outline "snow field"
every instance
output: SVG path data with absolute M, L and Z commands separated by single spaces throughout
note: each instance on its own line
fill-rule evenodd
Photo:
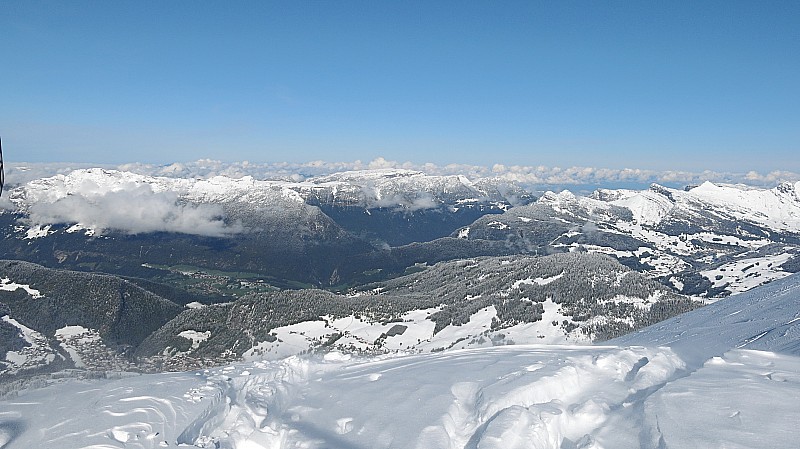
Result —
M 518 289 L 522 285 L 537 285 L 541 286 L 546 285 L 564 276 L 563 271 L 561 274 L 546 278 L 537 277 L 536 279 L 529 278 L 515 281 L 512 285 L 511 289 Z
M 659 441 L 649 441 L 655 448 L 661 440 L 664 447 L 747 448 L 789 448 L 798 446 L 797 425 L 800 421 L 800 358 L 767 352 L 744 350 L 736 350 L 711 359 L 699 370 L 684 380 L 668 385 L 653 395 L 652 399 L 646 403 L 646 415 L 655 417 L 653 434 Z
M 20 392 L 18 397 L 0 403 L 0 436 L 4 422 L 17 422 L 19 427 L 29 429 L 11 438 L 2 448 L 78 448 L 105 449 L 118 448 L 149 449 L 165 447 L 175 447 L 179 434 L 213 398 L 207 397 L 196 403 L 189 402 L 183 396 L 187 386 L 203 382 L 199 377 L 188 373 L 138 376 L 112 380 L 83 381 L 72 379 L 53 384 L 41 389 Z
M 279 360 L 286 357 L 307 353 L 310 348 L 319 348 L 324 344 L 331 348 L 350 352 L 377 353 L 395 352 L 400 353 L 423 353 L 454 349 L 461 349 L 511 344 L 541 344 L 590 343 L 590 337 L 577 331 L 566 334 L 561 324 L 564 320 L 571 321 L 573 317 L 562 315 L 559 305 L 548 299 L 542 303 L 544 310 L 542 321 L 519 324 L 499 330 L 491 330 L 492 320 L 498 316 L 494 305 L 482 309 L 471 316 L 469 322 L 458 326 L 449 325 L 434 335 L 435 323 L 428 317 L 439 308 L 416 310 L 404 314 L 401 321 L 384 324 L 370 321 L 364 317 L 351 316 L 334 319 L 325 316 L 324 320 L 310 321 L 276 328 L 271 332 L 277 340 L 260 342 L 244 354 L 244 360 Z M 560 275 L 546 279 L 534 279 L 529 282 L 547 282 L 557 279 Z M 397 326 L 401 326 L 402 333 L 390 332 Z M 616 300 L 631 302 L 630 298 L 621 297 Z
M 275 362 L 248 362 L 195 373 L 145 375 L 113 380 L 81 381 L 74 379 L 37 390 L 21 391 L 18 398 L 0 403 L 0 448 L 11 449 L 34 447 L 86 448 L 130 448 L 193 447 L 241 449 L 290 448 L 424 448 L 428 449 L 607 448 L 709 447 L 796 448 L 794 428 L 800 417 L 796 402 L 800 388 L 800 357 L 737 349 L 712 358 L 695 371 L 689 370 L 683 360 L 667 348 L 532 345 L 485 348 L 420 355 L 356 358 L 334 352 L 323 358 L 289 358 Z M 16 428 L 35 428 L 37 432 L 15 432 Z
M 204 331 L 202 332 L 194 330 L 186 330 L 179 333 L 178 336 L 187 339 L 191 341 L 191 350 L 197 349 L 201 343 L 207 340 L 211 335 L 211 331 Z
M 137 382 L 124 388 L 113 387 L 114 381 L 92 391 L 77 389 L 76 395 L 104 396 L 97 403 L 99 410 L 94 432 L 73 432 L 73 440 L 54 437 L 46 441 L 63 443 L 63 447 L 79 447 L 69 441 L 97 441 L 93 447 L 118 447 L 114 443 L 125 443 L 125 447 L 172 447 L 168 439 L 159 441 L 159 435 L 177 435 L 175 443 L 207 447 L 249 448 L 322 447 L 512 448 L 521 447 L 558 447 L 566 441 L 584 442 L 584 447 L 602 447 L 591 434 L 633 393 L 664 381 L 682 365 L 674 355 L 639 349 L 564 347 L 557 351 L 543 346 L 510 346 L 499 348 L 370 360 L 354 359 L 333 352 L 323 360 L 304 360 L 293 357 L 280 362 L 243 364 L 207 371 L 201 376 L 185 377 L 186 384 L 199 384 L 180 400 L 174 393 L 167 400 L 151 393 L 141 394 L 148 386 Z M 155 385 L 173 385 L 167 375 L 157 375 Z M 66 420 L 55 427 L 66 428 L 72 421 Z M 199 396 L 200 402 L 186 399 Z M 183 430 L 172 423 L 185 425 Z M 206 405 L 202 411 L 195 405 Z
M 800 182 L 794 185 L 791 193 L 785 193 L 776 188 L 768 190 L 747 188 L 742 186 L 716 185 L 710 182 L 706 182 L 691 190 L 690 194 L 708 203 L 725 207 L 731 210 L 737 219 L 751 220 L 765 224 L 774 229 L 794 231 L 800 231 L 800 197 L 798 197 Z
M 359 351 L 367 351 L 375 349 L 375 341 L 385 336 L 380 350 L 401 351 L 411 350 L 419 346 L 420 342 L 431 340 L 436 323 L 427 318 L 439 308 L 431 308 L 411 311 L 403 315 L 400 321 L 386 324 L 373 322 L 362 317 L 351 316 L 340 318 L 323 317 L 323 320 L 311 321 L 276 328 L 271 332 L 278 339 L 272 342 L 260 342 L 244 354 L 245 360 L 261 359 L 266 360 L 276 360 L 306 352 L 309 347 L 318 347 L 336 334 L 340 337 L 336 339 L 334 347 Z M 406 328 L 401 334 L 387 335 L 392 328 L 399 325 Z
M 629 403 L 642 402 L 642 393 L 675 377 L 683 366 L 681 360 L 667 350 L 584 347 L 506 346 L 494 348 L 372 360 L 333 358 L 316 362 L 294 358 L 247 368 L 245 377 L 240 365 L 223 375 L 209 376 L 224 392 L 225 401 L 219 400 L 208 409 L 215 420 L 200 419 L 188 427 L 195 431 L 183 433 L 183 442 L 207 447 L 278 448 L 368 447 L 373 448 L 498 448 L 559 447 L 566 442 L 581 443 L 585 447 L 605 447 L 595 435 L 611 417 L 626 412 Z
M 732 349 L 748 349 L 773 351 L 800 356 L 800 287 L 800 275 L 796 274 L 746 292 L 734 295 L 683 315 L 677 316 L 607 342 L 616 345 L 668 346 L 683 358 L 692 369 L 697 369 L 710 358 L 720 356 Z
M 701 274 L 712 282 L 715 288 L 726 285 L 727 290 L 736 293 L 743 292 L 772 281 L 786 277 L 792 274 L 781 270 L 779 266 L 792 258 L 793 254 L 788 253 L 754 258 L 741 259 L 730 262 L 711 270 L 702 271 Z
M 27 292 L 32 298 L 37 299 L 43 297 L 39 290 L 33 289 L 30 285 L 26 284 L 19 284 L 14 282 L 8 278 L 0 279 L 0 290 L 7 291 L 15 291 L 21 289 Z
M 669 199 L 662 195 L 652 191 L 643 191 L 612 202 L 611 204 L 628 208 L 632 212 L 634 220 L 639 224 L 652 225 L 659 223 L 664 219 L 675 206 Z M 626 194 L 630 193 L 622 191 Z
M 542 303 L 544 312 L 540 321 L 529 323 L 523 323 L 499 330 L 487 331 L 491 324 L 491 319 L 497 315 L 494 306 L 488 308 L 494 313 L 488 320 L 488 325 L 472 331 L 474 337 L 452 347 L 460 349 L 482 347 L 488 347 L 500 345 L 517 344 L 590 344 L 590 337 L 576 330 L 567 334 L 560 324 L 565 320 L 572 322 L 572 317 L 561 314 L 561 307 L 549 298 Z M 484 337 L 484 343 L 480 342 L 480 337 Z M 472 321 L 467 325 L 473 325 Z M 553 326 L 553 322 L 559 323 Z
M 51 231 L 51 225 L 36 225 L 27 230 L 26 230 L 24 239 L 32 240 L 39 238 L 46 237 L 56 231 Z

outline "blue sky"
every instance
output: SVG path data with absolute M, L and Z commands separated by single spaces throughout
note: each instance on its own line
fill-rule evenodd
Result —
M 0 5 L 0 129 L 7 160 L 114 163 L 133 162 L 164 163 L 211 158 L 226 161 L 289 162 L 371 160 L 377 157 L 412 162 L 641 168 L 663 170 L 800 171 L 800 2 L 532 1 L 515 2 L 379 1 L 349 2 L 55 1 L 1 0 Z

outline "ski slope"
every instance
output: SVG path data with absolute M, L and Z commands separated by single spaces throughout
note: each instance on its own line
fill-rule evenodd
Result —
M 800 280 L 797 274 L 598 346 L 517 345 L 370 358 L 353 358 L 335 351 L 324 356 L 291 357 L 277 361 L 252 361 L 194 373 L 174 373 L 99 380 L 62 380 L 38 389 L 25 390 L 0 402 L 0 448 L 123 448 L 194 447 L 252 449 L 273 448 L 450 448 L 757 448 L 798 448 L 795 428 L 800 419 Z

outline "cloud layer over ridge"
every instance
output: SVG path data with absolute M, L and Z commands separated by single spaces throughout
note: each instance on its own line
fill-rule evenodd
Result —
M 118 230 L 133 234 L 153 232 L 170 232 L 209 236 L 224 236 L 243 231 L 241 225 L 237 224 L 230 225 L 225 222 L 223 206 L 211 204 L 192 204 L 181 201 L 177 193 L 171 191 L 155 192 L 150 185 L 136 185 L 132 183 L 111 191 L 99 191 L 90 185 L 84 186 L 65 195 L 42 201 L 34 201 L 29 208 L 29 219 L 33 224 L 76 223 L 83 227 L 101 232 L 109 229 Z
M 762 187 L 773 187 L 781 181 L 800 182 L 800 173 L 777 170 L 767 173 L 752 171 L 745 173 L 735 173 L 706 170 L 696 172 L 626 168 L 570 167 L 525 166 L 496 164 L 491 167 L 461 164 L 438 165 L 430 163 L 419 164 L 408 162 L 389 161 L 380 157 L 368 162 L 357 161 L 345 162 L 314 161 L 303 163 L 253 163 L 246 161 L 229 163 L 207 159 L 163 165 L 132 163 L 115 166 L 103 166 L 150 176 L 160 176 L 182 178 L 205 178 L 221 175 L 237 178 L 250 175 L 257 179 L 269 179 L 295 181 L 344 171 L 382 169 L 403 169 L 419 171 L 431 175 L 464 175 L 473 180 L 481 178 L 497 177 L 509 181 L 514 181 L 533 188 L 540 186 L 578 186 L 585 185 L 614 187 L 620 184 L 642 184 L 657 183 L 677 185 L 699 184 L 705 181 L 740 184 Z M 8 162 L 7 167 L 7 182 L 11 185 L 19 185 L 34 179 L 67 173 L 74 169 L 94 166 L 90 164 L 42 163 L 20 163 Z

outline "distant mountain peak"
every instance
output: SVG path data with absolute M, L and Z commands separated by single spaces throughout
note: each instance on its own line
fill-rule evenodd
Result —
M 381 180 L 427 176 L 422 172 L 413 170 L 389 168 L 385 169 L 356 170 L 341 172 L 323 176 L 309 178 L 308 181 L 314 183 L 321 183 L 337 181 L 343 182 L 346 181 L 362 181 Z

